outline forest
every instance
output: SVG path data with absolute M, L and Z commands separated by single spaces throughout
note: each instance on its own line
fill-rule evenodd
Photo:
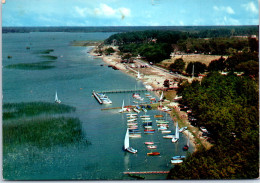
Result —
M 259 114 L 258 110 L 259 92 L 259 87 L 258 82 L 247 76 L 239 77 L 230 72 L 226 77 L 217 72 L 211 72 L 200 82 L 195 80 L 191 83 L 185 82 L 178 91 L 178 95 L 183 96 L 182 104 L 187 106 L 192 109 L 192 116 L 197 119 L 196 126 L 205 126 L 210 133 L 210 137 L 215 142 L 212 148 L 208 150 L 201 148 L 189 156 L 181 166 L 176 166 L 169 172 L 168 179 L 244 179 L 257 178 L 259 175 Z

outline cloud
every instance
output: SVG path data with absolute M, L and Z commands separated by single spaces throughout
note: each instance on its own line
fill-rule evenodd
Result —
M 241 5 L 247 10 L 245 11 L 247 11 L 257 14 L 258 13 L 258 9 L 257 8 L 253 2 L 250 2 L 246 4 Z
M 220 11 L 225 12 L 229 14 L 235 14 L 234 10 L 229 6 L 225 7 L 221 6 L 223 7 L 214 6 L 213 9 L 216 11 Z
M 127 17 L 131 16 L 131 10 L 127 8 L 124 7 L 118 8 L 113 9 L 113 8 L 107 5 L 102 3 L 99 7 L 94 9 L 95 15 L 100 16 L 102 16 L 104 18 L 120 18 L 125 19 L 123 18 Z

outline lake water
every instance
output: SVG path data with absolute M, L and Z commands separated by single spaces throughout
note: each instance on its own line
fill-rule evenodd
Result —
M 181 133 L 179 142 L 173 144 L 170 139 L 163 139 L 161 133 L 156 130 L 155 134 L 151 135 L 147 135 L 142 132 L 142 138 L 130 139 L 130 145 L 139 151 L 137 154 L 131 154 L 122 150 L 126 128 L 126 115 L 118 113 L 118 110 L 100 110 L 106 107 L 120 107 L 124 99 L 126 105 L 133 104 L 132 93 L 120 93 L 108 94 L 108 96 L 114 103 L 110 105 L 100 105 L 92 95 L 92 91 L 123 89 L 132 89 L 137 88 L 144 89 L 144 85 L 133 77 L 129 76 L 122 72 L 106 66 L 100 66 L 103 62 L 101 58 L 95 59 L 87 53 L 92 47 L 79 47 L 71 46 L 70 43 L 75 40 L 104 40 L 113 33 L 38 33 L 21 33 L 3 34 L 3 103 L 10 102 L 25 102 L 38 101 L 53 102 L 56 90 L 62 103 L 76 107 L 76 112 L 74 115 L 80 119 L 82 123 L 82 131 L 86 139 L 92 143 L 87 146 L 75 145 L 75 144 L 55 146 L 47 149 L 23 149 L 23 147 L 17 147 L 19 153 L 7 157 L 3 157 L 5 162 L 9 162 L 7 168 L 3 170 L 8 180 L 60 180 L 83 179 L 93 180 L 100 179 L 105 180 L 134 179 L 122 173 L 125 171 L 168 171 L 174 166 L 169 163 L 172 156 L 187 154 L 181 149 L 187 142 L 187 137 Z M 5 68 L 6 65 L 20 63 L 34 63 L 47 60 L 34 53 L 47 49 L 55 49 L 50 55 L 58 56 L 53 69 L 45 70 L 31 70 L 9 69 Z M 151 152 L 144 145 L 144 141 L 154 141 L 158 147 L 156 151 L 160 152 L 161 156 L 147 156 L 146 153 Z M 148 179 L 165 179 L 167 175 L 149 175 L 151 176 L 144 176 Z M 158 111 L 150 110 L 146 113 L 152 115 L 153 126 L 157 129 L 153 115 L 161 113 Z M 172 121 L 170 128 L 174 133 L 175 127 Z M 141 121 L 138 127 L 142 130 Z M 25 49 L 28 45 L 31 49 Z M 144 92 L 140 94 L 144 98 Z M 192 145 L 189 151 L 193 151 Z M 9 54 L 12 58 L 8 59 Z

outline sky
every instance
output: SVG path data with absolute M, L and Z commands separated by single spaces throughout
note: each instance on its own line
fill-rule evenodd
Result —
M 184 26 L 207 25 L 259 25 L 259 11 L 258 0 L 5 0 L 5 2 L 2 6 L 2 26 Z

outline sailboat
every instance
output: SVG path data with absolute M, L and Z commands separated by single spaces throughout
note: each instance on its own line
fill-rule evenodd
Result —
M 179 134 L 178 123 L 177 121 L 176 127 L 175 136 L 176 137 L 172 138 L 172 142 L 174 143 L 178 141 L 179 139 Z
M 58 99 L 57 91 L 56 90 L 55 99 L 56 104 L 57 103 L 61 103 L 61 100 Z
M 118 111 L 121 113 L 129 111 L 128 110 L 128 108 L 125 108 L 124 105 L 124 101 L 123 99 L 122 108 Z
M 188 135 L 187 145 L 184 145 L 183 150 L 186 151 L 189 149 L 189 132 Z
M 141 79 L 141 76 L 139 70 L 137 74 L 137 79 Z
M 131 147 L 130 148 L 129 139 L 129 130 L 127 127 L 127 129 L 124 141 L 124 150 L 129 152 L 132 153 L 137 153 L 137 150 Z
M 163 90 L 162 92 L 159 100 L 160 102 L 163 101 Z

